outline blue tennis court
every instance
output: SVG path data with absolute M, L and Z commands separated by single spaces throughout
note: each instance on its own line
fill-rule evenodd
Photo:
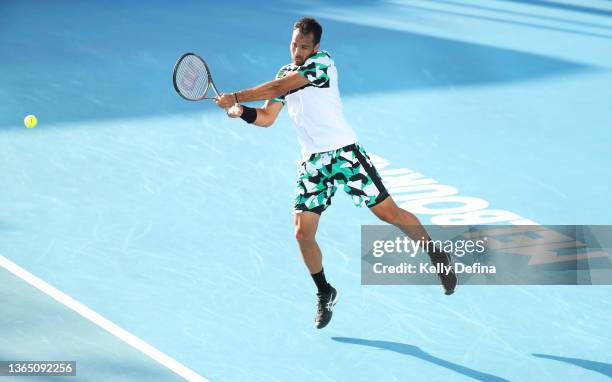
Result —
M 141 381 L 396 381 L 404 380 L 555 381 L 603 381 L 612 379 L 611 286 L 460 286 L 452 297 L 444 296 L 437 286 L 361 286 L 360 226 L 380 223 L 369 211 L 357 208 L 340 192 L 322 217 L 317 238 L 324 254 L 325 271 L 342 294 L 329 327 L 318 331 L 313 326 L 316 292 L 295 244 L 292 206 L 300 147 L 285 110 L 271 129 L 260 129 L 228 117 L 211 101 L 189 103 L 177 96 L 170 81 L 174 61 L 184 52 L 193 51 L 205 56 L 220 91 L 243 89 L 270 80 L 289 59 L 292 22 L 304 15 L 316 17 L 324 27 L 321 47 L 331 53 L 337 65 L 345 115 L 389 185 L 402 174 L 415 173 L 455 189 L 453 204 L 409 203 L 424 224 L 439 224 L 449 211 L 490 211 L 500 224 L 610 224 L 612 179 L 612 2 L 604 0 L 419 0 L 331 2 L 298 0 L 278 2 L 129 1 L 118 3 L 25 0 L 0 2 L 0 79 L 0 360 L 75 360 L 78 374 L 73 378 L 31 377 L 16 380 Z M 38 127 L 26 130 L 21 121 L 28 113 L 38 116 Z

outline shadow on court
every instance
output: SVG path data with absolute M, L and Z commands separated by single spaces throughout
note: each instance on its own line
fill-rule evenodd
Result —
M 501 1 L 530 5 L 536 5 L 564 11 L 577 12 L 591 15 L 612 17 L 612 11 L 607 10 L 593 7 L 578 5 L 552 1 L 544 0 L 503 0 Z
M 77 378 L 65 377 L 66 380 L 127 382 L 134 381 L 171 382 L 185 380 L 163 366 L 53 299 L 0 267 L 0 303 L 2 307 L 0 318 L 0 360 L 28 361 L 35 360 L 75 361 Z M 0 376 L 0 380 L 56 381 L 64 379 L 56 376 L 17 378 L 13 379 Z
M 508 381 L 508 380 L 497 376 L 469 368 L 431 355 L 416 346 L 401 343 L 386 341 L 369 340 L 356 338 L 338 337 L 332 337 L 333 340 L 338 342 L 365 346 L 392 351 L 398 353 L 415 357 L 422 360 L 448 369 L 463 375 L 480 381 L 497 382 Z
M 209 101 L 193 105 L 175 95 L 171 82 L 172 65 L 181 53 L 188 51 L 200 53 L 209 63 L 218 88 L 227 91 L 253 86 L 273 78 L 279 68 L 290 60 L 288 48 L 292 23 L 303 14 L 268 3 L 257 8 L 237 3 L 219 3 L 212 7 L 205 2 L 187 1 L 176 4 L 158 1 L 146 3 L 130 2 L 112 5 L 64 0 L 52 3 L 30 0 L 5 4 L 0 24 L 5 24 L 0 42 L 15 52 L 0 62 L 0 70 L 16 75 L 7 77 L 0 87 L 0 94 L 11 94 L 0 106 L 0 127 L 20 125 L 24 115 L 35 113 L 42 124 L 101 119 L 113 119 L 196 111 L 214 107 Z M 388 29 L 322 19 L 324 29 L 322 49 L 329 50 L 340 68 L 340 88 L 344 96 L 360 94 L 511 83 L 594 69 L 588 66 L 545 56 Z M 20 23 L 19 14 L 29 14 L 29 23 Z
M 555 17 L 527 11 L 515 11 L 501 7 L 487 6 L 472 4 L 458 2 L 455 0 L 434 0 L 435 3 L 446 4 L 457 7 L 466 8 L 472 10 L 480 10 L 494 12 L 500 14 L 511 16 L 527 17 L 527 18 L 547 21 L 560 22 L 572 25 L 577 27 L 580 26 L 584 26 L 609 30 L 612 30 L 612 26 L 599 23 L 586 22 L 577 20 L 570 19 L 569 17 Z M 568 30 L 572 33 L 582 34 L 580 31 L 574 30 Z M 539 25 L 531 25 L 536 27 Z
M 569 33 L 574 34 L 605 39 L 612 39 L 612 35 L 580 31 L 575 29 L 560 27 L 553 27 L 535 23 L 523 21 L 516 21 L 500 18 L 502 17 L 481 16 L 467 13 L 447 10 L 443 10 L 434 8 L 410 5 L 402 5 L 403 8 L 411 9 L 419 11 L 423 11 L 448 15 L 456 17 L 488 21 L 505 24 L 535 28 L 552 31 Z
M 599 373 L 612 378 L 612 364 L 582 359 L 550 355 L 544 354 L 534 353 L 533 356 L 540 358 L 546 359 L 553 360 L 566 363 L 576 366 Z

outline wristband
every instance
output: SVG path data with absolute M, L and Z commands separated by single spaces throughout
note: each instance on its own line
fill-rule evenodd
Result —
M 235 99 L 235 103 L 239 103 L 238 96 L 237 97 L 237 92 L 234 92 L 233 94 Z
M 242 105 L 243 109 L 242 115 L 239 117 L 242 119 L 246 122 L 250 124 L 251 124 L 256 121 L 257 117 L 257 109 Z

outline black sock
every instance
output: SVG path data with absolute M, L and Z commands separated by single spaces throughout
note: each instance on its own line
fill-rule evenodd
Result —
M 319 293 L 328 293 L 331 291 L 331 287 L 329 283 L 327 282 L 324 274 L 324 270 L 323 269 L 319 272 L 311 275 L 317 287 Z

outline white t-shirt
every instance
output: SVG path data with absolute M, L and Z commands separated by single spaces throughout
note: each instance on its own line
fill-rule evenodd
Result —
M 276 77 L 277 79 L 285 77 L 289 72 L 297 72 L 310 82 L 303 87 L 296 89 L 283 96 L 273 99 L 272 101 L 287 103 L 289 116 L 293 121 L 302 150 L 302 156 L 306 157 L 313 153 L 335 150 L 358 141 L 354 131 L 344 118 L 338 87 L 338 77 L 335 64 L 328 52 L 324 51 L 318 51 L 309 57 L 301 67 L 292 63 L 284 66 L 280 69 Z

